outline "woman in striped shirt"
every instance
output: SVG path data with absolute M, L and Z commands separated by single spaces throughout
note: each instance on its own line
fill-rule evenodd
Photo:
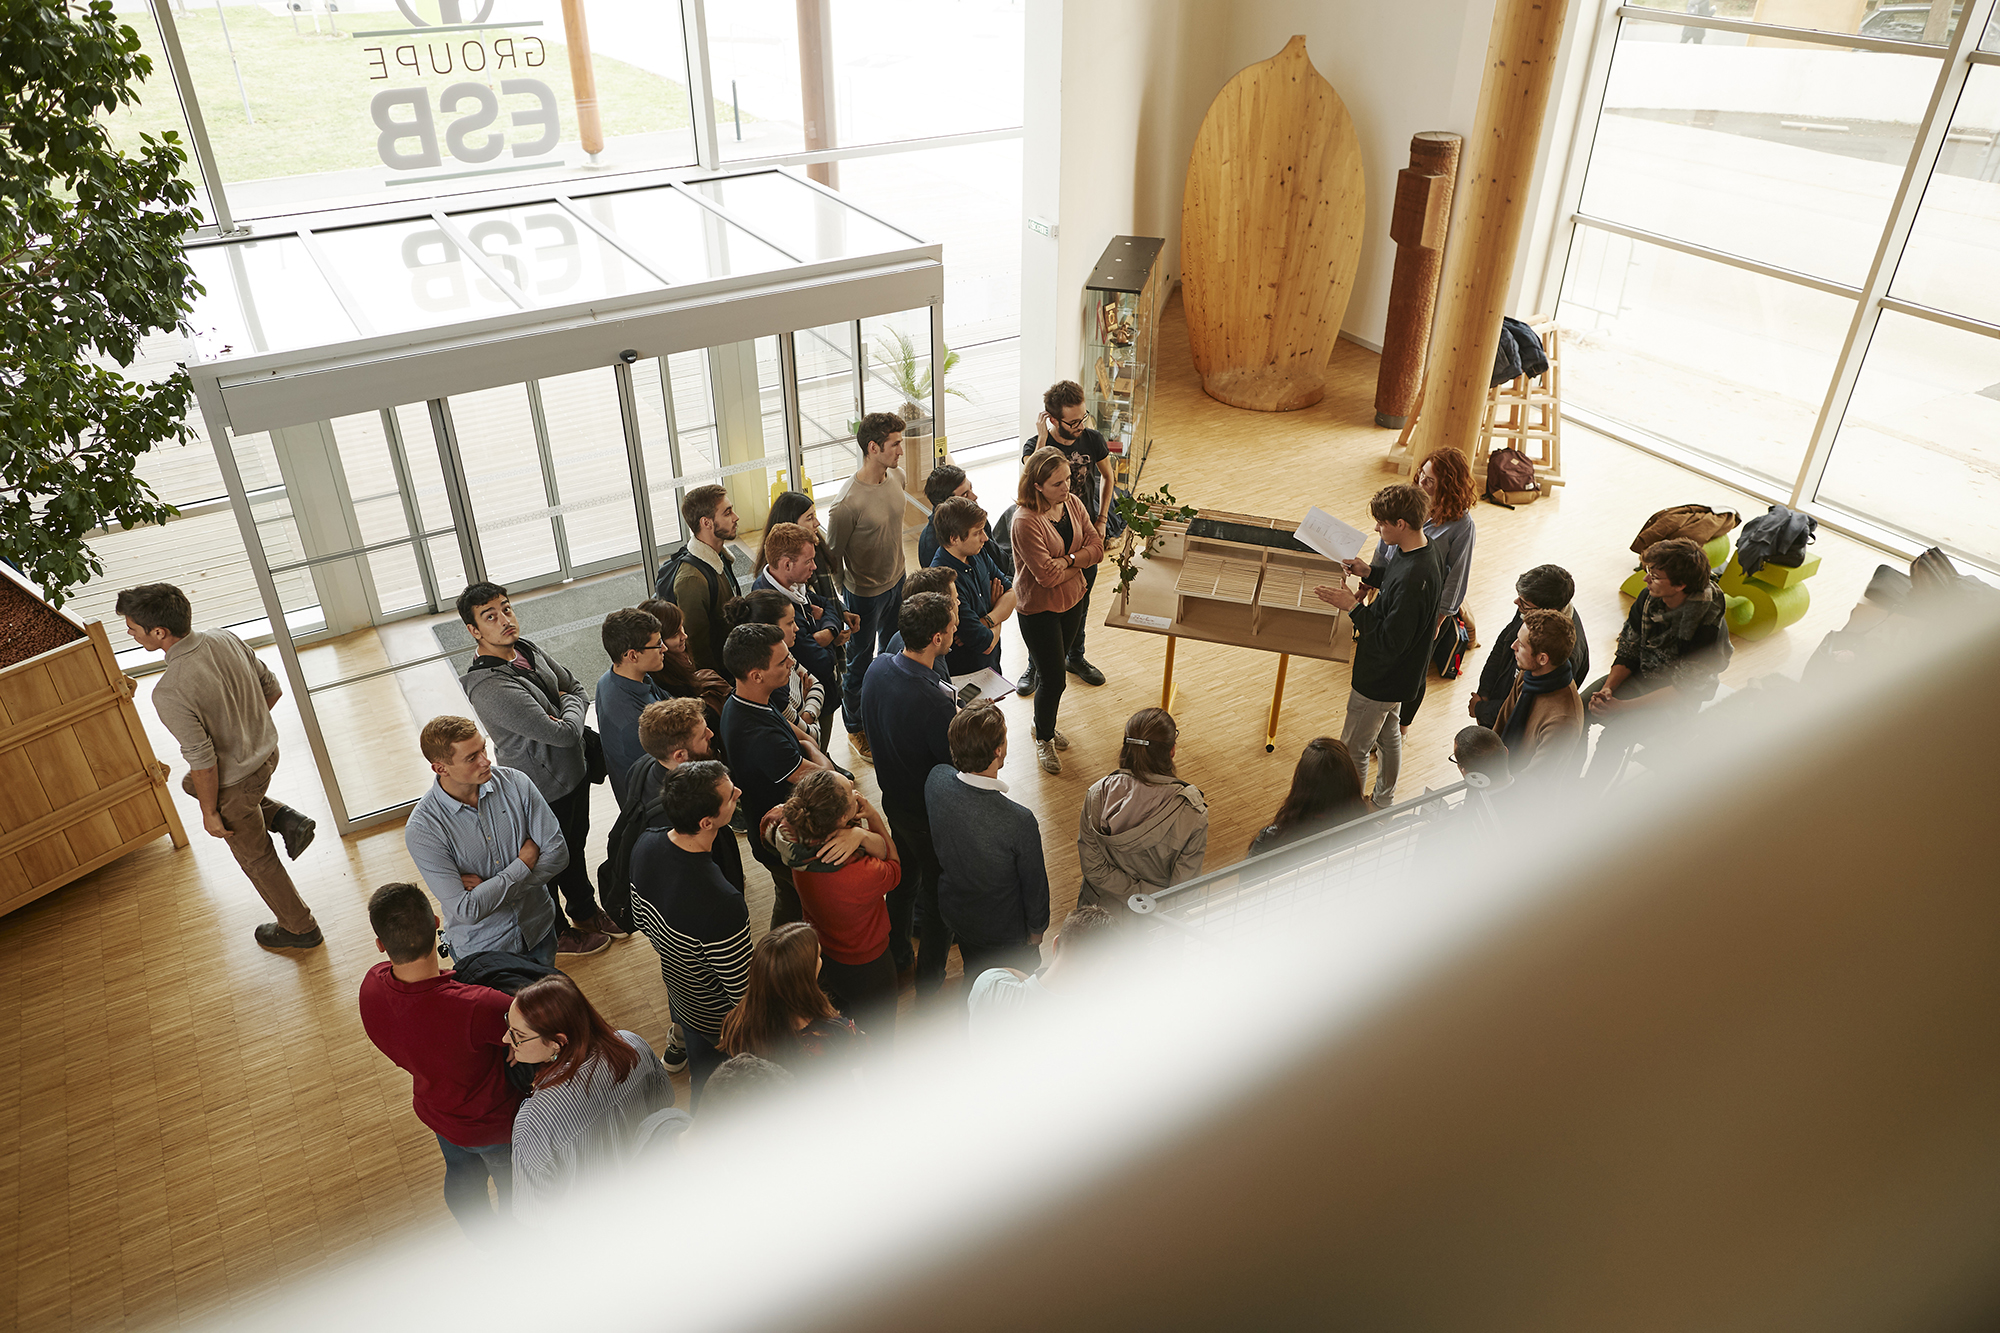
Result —
M 532 1221 L 538 1212 L 562 1201 L 588 1171 L 631 1164 L 656 1134 L 686 1127 L 685 1114 L 655 1115 L 672 1109 L 675 1095 L 669 1074 L 649 1045 L 634 1033 L 612 1029 L 567 975 L 555 973 L 520 990 L 508 1011 L 508 1041 L 519 1064 L 537 1065 L 532 1091 L 517 1112 L 513 1128 L 513 1208 L 516 1218 Z

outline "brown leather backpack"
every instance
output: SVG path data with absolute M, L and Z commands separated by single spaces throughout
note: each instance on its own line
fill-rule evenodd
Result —
M 1687 538 L 1702 546 L 1737 527 L 1742 520 L 1735 511 L 1715 511 L 1704 505 L 1686 504 L 1656 512 L 1644 524 L 1630 546 L 1631 551 L 1643 557 L 1646 550 L 1656 542 L 1681 537 Z

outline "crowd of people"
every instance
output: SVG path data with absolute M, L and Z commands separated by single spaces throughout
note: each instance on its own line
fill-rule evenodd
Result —
M 1199 876 L 1209 855 L 1209 801 L 1175 769 L 1180 729 L 1164 709 L 1142 708 L 1125 722 L 1115 769 L 1088 787 L 1077 816 L 1078 905 L 1054 932 L 1044 830 L 1001 777 L 1011 741 L 1005 713 L 990 700 L 960 698 L 951 677 L 1000 667 L 1001 626 L 1015 619 L 1028 652 L 1035 763 L 1053 775 L 1070 743 L 1057 723 L 1067 677 L 1104 682 L 1082 653 L 1086 611 L 1112 511 L 1108 451 L 1070 382 L 1052 387 L 998 533 L 958 467 L 930 472 L 919 570 L 905 569 L 901 419 L 878 412 L 859 423 L 860 468 L 822 529 L 810 496 L 787 492 L 773 504 L 752 569 L 738 569 L 736 512 L 720 484 L 688 490 L 681 511 L 688 542 L 658 571 L 654 598 L 604 617 L 594 711 L 575 671 L 526 636 L 506 587 L 474 581 L 456 601 L 475 654 L 460 679 L 472 715 L 430 718 L 417 742 L 435 777 L 408 817 L 403 838 L 418 882 L 382 885 L 367 910 L 383 954 L 361 983 L 360 1012 L 369 1037 L 412 1077 L 415 1110 L 444 1155 L 446 1204 L 470 1234 L 556 1206 L 585 1174 L 669 1150 L 696 1118 L 811 1077 L 847 1077 L 893 1043 L 903 991 L 919 1012 L 956 1016 L 975 1036 L 1043 1004 L 1128 929 L 1132 898 Z M 1516 580 L 1516 614 L 1492 645 L 1452 760 L 1498 801 L 1581 781 L 1587 725 L 1602 724 L 1617 746 L 1700 706 L 1730 655 L 1721 594 L 1699 547 L 1673 538 L 1644 552 L 1645 578 L 1605 675 L 1582 687 L 1590 660 L 1567 572 L 1544 564 Z M 1462 608 L 1475 546 L 1472 481 L 1463 456 L 1447 450 L 1370 501 L 1378 545 L 1317 594 L 1350 616 L 1356 640 L 1343 734 L 1306 745 L 1283 801 L 1246 850 L 1260 856 L 1353 834 L 1396 804 L 1403 734 L 1422 703 L 1439 632 Z M 167 653 L 154 701 L 192 769 L 185 785 L 278 919 L 256 931 L 267 948 L 313 948 L 323 938 L 271 842 L 295 859 L 312 839 L 312 821 L 265 796 L 277 761 L 277 678 L 229 632 L 193 630 L 187 597 L 161 583 L 127 590 L 116 603 L 135 642 Z M 654 951 L 673 1020 L 663 1050 L 609 1023 L 557 963 L 637 933 Z M 597 868 L 586 865 L 592 785 L 608 781 L 619 811 Z M 741 840 L 774 884 L 770 920 L 752 929 Z M 838 714 L 854 761 L 874 766 L 879 806 L 825 748 Z M 957 949 L 965 985 L 945 997 L 949 954 Z M 686 1069 L 690 1096 L 681 1110 L 671 1076 Z

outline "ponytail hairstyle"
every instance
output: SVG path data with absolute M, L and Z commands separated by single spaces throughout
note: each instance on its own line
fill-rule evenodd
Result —
M 1132 715 L 1125 725 L 1118 766 L 1142 780 L 1153 777 L 1178 778 L 1172 757 L 1178 734 L 1176 723 L 1164 709 L 1149 706 Z
M 723 622 L 730 628 L 752 623 L 775 625 L 780 624 L 787 610 L 796 611 L 796 604 L 788 597 L 771 589 L 756 589 L 746 594 L 730 599 L 722 608 Z
M 593 1059 L 609 1069 L 614 1084 L 622 1083 L 638 1064 L 638 1055 L 590 1003 L 570 977 L 555 972 L 521 989 L 514 997 L 523 1018 L 539 1036 L 560 1044 L 560 1054 L 538 1070 L 533 1081 L 536 1090 L 559 1086 L 584 1070 L 586 1092 L 596 1071 Z

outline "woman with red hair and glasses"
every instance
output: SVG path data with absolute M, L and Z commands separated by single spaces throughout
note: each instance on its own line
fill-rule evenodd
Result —
M 656 1132 L 686 1127 L 685 1114 L 655 1115 L 673 1108 L 675 1096 L 670 1076 L 650 1046 L 635 1033 L 612 1029 L 568 976 L 558 973 L 538 980 L 518 992 L 508 1010 L 508 1042 L 518 1063 L 535 1066 L 533 1089 L 516 1114 L 513 1130 L 513 1206 L 515 1217 L 531 1221 L 537 1210 L 558 1204 L 590 1170 L 621 1167 L 636 1159 Z

